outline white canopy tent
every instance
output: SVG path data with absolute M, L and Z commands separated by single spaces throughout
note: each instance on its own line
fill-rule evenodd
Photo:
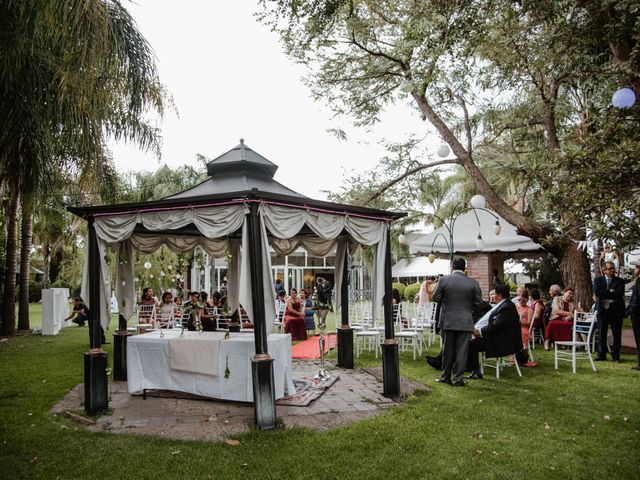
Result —
M 429 262 L 428 257 L 420 256 L 409 259 L 402 259 L 395 264 L 392 268 L 392 277 L 396 278 L 417 277 L 436 276 L 440 274 L 446 274 L 450 273 L 449 262 L 448 260 L 440 259 L 435 259 L 433 263 Z
M 482 252 L 537 252 L 543 250 L 542 246 L 534 242 L 528 237 L 517 234 L 516 228 L 494 212 L 490 213 L 482 209 L 476 209 L 467 211 L 455 219 L 452 225 L 447 225 L 452 229 L 453 245 L 449 246 L 450 236 L 446 226 L 441 227 L 410 242 L 410 253 L 416 255 L 422 254 L 427 255 L 431 253 L 438 254 Z M 484 244 L 480 250 L 476 242 L 480 233 Z M 495 233 L 496 220 L 501 226 L 499 236 Z

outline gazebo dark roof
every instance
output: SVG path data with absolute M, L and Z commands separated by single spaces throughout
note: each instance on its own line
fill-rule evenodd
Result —
M 238 145 L 207 164 L 208 179 L 197 185 L 181 192 L 163 198 L 159 200 L 145 202 L 68 208 L 73 213 L 81 217 L 89 217 L 95 214 L 114 213 L 138 210 L 142 211 L 158 208 L 205 205 L 214 202 L 227 200 L 252 199 L 286 203 L 302 207 L 314 208 L 339 213 L 349 213 L 393 220 L 404 217 L 406 213 L 400 213 L 323 201 L 312 199 L 290 189 L 273 179 L 278 166 L 248 147 L 242 138 Z
M 244 139 L 240 139 L 240 144 L 206 164 L 209 178 L 200 184 L 177 194 L 165 197 L 167 199 L 180 199 L 225 194 L 248 191 L 255 189 L 261 192 L 304 198 L 308 198 L 284 186 L 272 178 L 279 167 L 244 144 Z

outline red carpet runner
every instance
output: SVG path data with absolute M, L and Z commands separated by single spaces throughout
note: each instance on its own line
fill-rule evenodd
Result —
M 308 339 L 292 346 L 292 358 L 299 359 L 316 359 L 320 358 L 319 335 L 318 335 L 307 338 Z M 331 349 L 336 347 L 337 343 L 337 335 L 334 331 L 325 335 L 325 354 Z

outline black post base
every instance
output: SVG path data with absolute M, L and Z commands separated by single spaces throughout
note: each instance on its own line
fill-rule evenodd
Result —
M 127 337 L 131 335 L 130 333 L 125 330 L 115 331 L 113 335 L 114 347 L 113 370 L 113 381 L 127 381 Z
M 85 411 L 93 415 L 108 409 L 108 380 L 107 376 L 108 360 L 107 352 L 88 352 L 84 354 L 84 378 L 85 400 Z
M 353 329 L 348 326 L 342 326 L 337 329 L 337 340 L 338 358 L 337 365 L 342 368 L 349 369 L 354 369 L 354 356 Z
M 273 369 L 273 359 L 264 353 L 263 355 L 257 355 L 251 359 L 252 371 L 254 407 L 256 427 L 261 430 L 272 430 L 276 428 L 277 424 L 275 397 L 275 391 Z
M 382 346 L 382 359 L 383 381 L 383 395 L 389 397 L 394 397 L 400 395 L 400 383 L 399 364 L 398 345 L 395 340 L 385 340 Z
M 127 321 L 123 315 L 121 314 L 119 314 L 119 323 L 118 330 L 122 331 L 126 331 L 127 329 Z

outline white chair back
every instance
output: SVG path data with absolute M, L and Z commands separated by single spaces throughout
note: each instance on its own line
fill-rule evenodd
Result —
M 154 323 L 156 319 L 156 305 L 152 304 L 148 305 L 139 305 L 137 314 L 139 323 Z

